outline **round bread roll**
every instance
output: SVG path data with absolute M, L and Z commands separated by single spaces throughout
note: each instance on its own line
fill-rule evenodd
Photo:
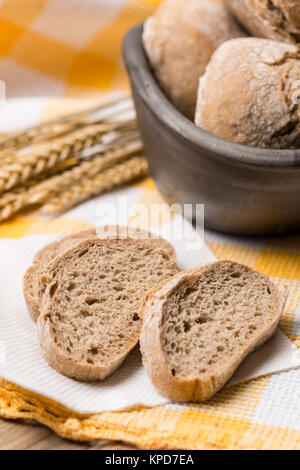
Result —
M 224 0 L 225 4 L 236 16 L 239 20 L 253 35 L 265 38 L 300 44 L 300 0 Z
M 300 147 L 300 110 L 299 106 L 300 74 L 300 53 L 297 47 L 285 43 L 256 38 L 245 38 L 231 40 L 222 45 L 214 54 L 200 82 L 195 122 L 198 126 L 215 135 L 234 142 L 251 146 L 280 149 Z
M 220 0 L 166 0 L 159 6 L 154 15 L 145 22 L 143 36 L 144 46 L 155 73 L 164 91 L 177 108 L 190 119 L 194 119 L 196 101 L 199 78 L 204 72 L 207 64 L 213 52 L 220 44 L 229 39 L 245 35 L 235 21 L 226 10 Z

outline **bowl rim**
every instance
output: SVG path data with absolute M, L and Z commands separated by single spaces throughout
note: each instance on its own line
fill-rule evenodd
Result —
M 272 168 L 300 168 L 300 149 L 267 149 L 247 146 L 232 142 L 216 136 L 198 127 L 191 121 L 179 112 L 166 96 L 160 87 L 153 73 L 145 51 L 143 45 L 142 40 L 143 22 L 131 28 L 126 35 L 123 42 L 123 55 L 126 66 L 133 83 L 135 93 L 138 93 L 140 97 L 146 105 L 161 123 L 165 127 L 179 138 L 196 147 L 200 147 L 217 157 L 224 159 L 230 162 Z

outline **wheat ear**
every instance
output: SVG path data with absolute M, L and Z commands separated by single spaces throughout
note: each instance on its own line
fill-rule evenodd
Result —
M 129 182 L 138 178 L 146 176 L 148 173 L 148 164 L 146 159 L 141 156 L 137 156 L 130 159 L 111 168 L 106 169 L 99 174 L 91 178 L 89 177 L 83 178 L 83 180 L 78 182 L 67 190 L 56 196 L 40 209 L 42 214 L 52 214 L 62 212 L 88 199 L 93 196 L 98 195 L 111 189 Z
M 84 121 L 87 116 L 128 100 L 130 95 L 125 94 L 121 96 L 113 98 L 93 107 L 77 112 L 65 115 L 59 118 L 55 119 L 30 127 L 19 132 L 3 133 L 0 134 L 0 152 L 14 149 L 14 150 L 28 146 L 35 142 L 39 142 L 46 139 L 52 138 L 56 135 L 74 130 L 76 128 L 80 127 L 80 121 Z M 111 111 L 108 115 L 112 115 Z M 85 125 L 89 125 L 88 121 Z
M 18 188 L 14 191 L 6 193 L 0 198 L 0 221 L 7 219 L 24 208 L 31 205 L 43 203 L 56 194 L 61 192 L 69 186 L 84 178 L 92 178 L 105 169 L 129 158 L 137 152 L 141 151 L 142 147 L 141 143 L 137 141 L 122 147 L 116 148 L 115 150 L 107 151 L 102 154 L 98 154 L 90 161 L 83 162 L 81 164 L 63 172 L 44 181 L 38 183 L 28 188 L 24 187 Z
M 24 198 L 26 194 L 27 200 L 30 195 L 36 191 L 36 188 L 42 187 L 50 182 L 50 180 L 52 181 L 54 177 L 61 176 L 69 170 L 74 168 L 80 160 L 73 158 L 58 166 L 52 171 L 47 174 L 47 178 L 44 177 L 44 175 L 40 175 L 36 178 L 27 182 L 23 186 L 19 186 L 15 188 L 11 191 L 6 192 L 0 195 L 0 213 L 2 208 L 8 204 L 13 204 L 17 203 L 17 199 Z M 23 207 L 27 204 L 22 204 Z
M 86 149 L 90 148 L 101 142 L 104 133 L 119 129 L 130 124 L 126 123 L 110 123 L 102 124 L 81 130 L 47 145 L 40 146 L 31 153 L 19 155 L 17 159 L 11 161 L 11 159 L 0 161 L 0 193 L 11 189 L 19 185 L 22 185 L 29 180 L 35 178 L 39 175 L 47 172 L 71 157 Z

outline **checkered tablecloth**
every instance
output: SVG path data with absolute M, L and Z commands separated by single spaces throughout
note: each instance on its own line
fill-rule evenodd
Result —
M 126 73 L 120 58 L 120 44 L 125 33 L 131 26 L 150 15 L 154 7 L 159 4 L 159 0 L 2 0 L 0 4 L 0 77 L 7 83 L 7 97 L 46 95 L 61 96 L 92 95 L 107 89 L 111 90 L 126 87 L 127 83 Z
M 0 79 L 6 81 L 8 97 L 43 95 L 59 97 L 49 100 L 17 101 L 15 105 L 16 127 L 22 127 L 21 106 L 31 106 L 31 122 L 86 105 L 73 97 L 84 96 L 88 102 L 97 94 L 126 87 L 127 82 L 120 56 L 120 41 L 126 30 L 149 14 L 158 1 L 144 0 L 129 1 L 123 0 L 3 0 L 0 4 Z M 300 449 L 300 369 L 296 369 L 286 372 L 267 376 L 227 388 L 206 404 L 189 406 L 173 405 L 151 409 L 145 408 L 88 416 L 81 415 L 2 379 L 0 390 L 0 415 L 7 418 L 32 418 L 48 426 L 60 435 L 78 440 L 108 439 L 129 441 L 142 448 L 169 449 Z M 207 242 L 218 258 L 227 258 L 243 262 L 271 276 L 278 285 L 288 285 L 290 293 L 280 324 L 281 330 L 300 348 L 300 235 L 269 239 L 243 239 L 206 232 Z M 30 234 L 70 233 L 90 227 L 90 223 L 70 218 L 38 219 L 33 215 L 28 214 L 0 224 L 0 237 L 17 238 Z M 139 193 L 139 200 L 148 204 L 159 201 L 160 197 L 151 178 L 135 186 Z M 4 109 L 0 110 L 0 131 L 6 127 Z

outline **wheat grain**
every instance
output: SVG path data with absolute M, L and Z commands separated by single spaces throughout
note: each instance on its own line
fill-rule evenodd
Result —
M 0 156 L 3 157 L 10 156 L 12 151 L 16 151 L 23 148 L 33 144 L 41 142 L 45 140 L 49 140 L 55 137 L 59 137 L 73 131 L 79 127 L 74 124 L 69 123 L 65 124 L 61 124 L 57 123 L 57 124 L 48 125 L 44 125 L 41 129 L 29 129 L 21 133 L 16 135 L 12 135 L 8 136 L 5 140 L 0 141 Z
M 69 189 L 56 196 L 40 209 L 42 214 L 52 214 L 62 212 L 88 199 L 93 196 L 98 195 L 111 189 L 129 182 L 136 179 L 147 175 L 148 171 L 148 165 L 147 160 L 143 157 L 137 156 L 123 163 L 114 166 L 105 170 L 99 174 L 91 178 L 87 177 L 80 181 Z
M 94 113 L 109 107 L 128 100 L 130 95 L 124 94 L 122 96 L 114 98 L 95 106 L 81 111 L 65 115 L 59 118 L 33 126 L 19 132 L 3 133 L 0 134 L 0 152 L 14 149 L 14 150 L 28 146 L 35 142 L 39 142 L 46 139 L 50 139 L 61 134 L 69 132 L 85 125 L 89 125 L 92 123 L 84 119 Z M 108 112 L 108 116 L 112 116 L 112 111 Z M 103 122 L 106 119 L 102 119 Z
M 31 194 L 28 189 L 32 189 L 32 193 L 36 190 L 41 186 L 47 183 L 55 177 L 60 176 L 66 171 L 74 168 L 78 164 L 79 160 L 74 158 L 59 165 L 47 174 L 47 178 L 45 175 L 40 175 L 35 179 L 29 181 L 22 186 L 18 186 L 11 191 L 8 191 L 0 195 L 0 208 L 2 208 L 6 205 L 14 202 L 22 197 L 22 195 Z
M 110 131 L 135 126 L 133 121 L 118 123 L 108 123 L 102 124 L 81 130 L 69 136 L 59 139 L 53 143 L 46 145 L 40 146 L 31 153 L 19 155 L 18 159 L 0 160 L 0 193 L 11 189 L 19 185 L 21 185 L 43 173 L 47 173 L 56 166 L 64 162 L 71 157 L 86 149 L 90 148 L 102 141 L 103 134 Z
M 65 190 L 68 186 L 72 185 L 83 178 L 93 178 L 103 170 L 129 158 L 141 150 L 143 145 L 137 141 L 130 144 L 97 155 L 90 161 L 84 162 L 77 166 L 69 170 L 64 171 L 57 175 L 40 182 L 36 182 L 32 186 L 18 188 L 14 191 L 6 193 L 0 198 L 0 220 L 4 220 L 10 217 L 17 212 L 24 208 L 29 206 L 43 203 L 56 194 Z
M 98 175 L 100 172 L 129 158 L 137 152 L 141 151 L 142 147 L 141 143 L 137 142 L 130 145 L 112 150 L 103 154 L 99 154 L 90 161 L 84 162 L 70 170 L 62 173 L 61 175 L 55 176 L 37 186 L 33 187 L 28 197 L 29 203 L 43 202 L 54 194 L 62 191 L 69 186 L 85 178 L 92 178 Z
M 85 111 L 73 114 L 15 133 L 0 136 L 0 221 L 5 220 L 25 208 L 45 204 L 43 212 L 52 213 L 72 206 L 94 195 L 110 189 L 147 173 L 147 163 L 144 157 L 138 156 L 142 150 L 136 120 L 132 118 L 119 121 L 112 120 L 119 111 L 108 106 L 122 102 L 127 106 L 128 97 L 121 99 L 117 99 Z M 8 153 L 5 148 L 29 146 L 27 145 L 38 142 L 29 152 Z M 100 110 L 98 118 L 91 118 L 92 113 Z M 132 109 L 132 101 L 130 101 L 130 109 Z M 119 115 L 121 119 L 123 109 Z M 47 143 L 40 142 L 47 139 Z
M 18 198 L 7 202 L 5 206 L 0 208 L 0 222 L 4 221 L 8 219 L 24 208 L 23 202 L 22 198 Z

